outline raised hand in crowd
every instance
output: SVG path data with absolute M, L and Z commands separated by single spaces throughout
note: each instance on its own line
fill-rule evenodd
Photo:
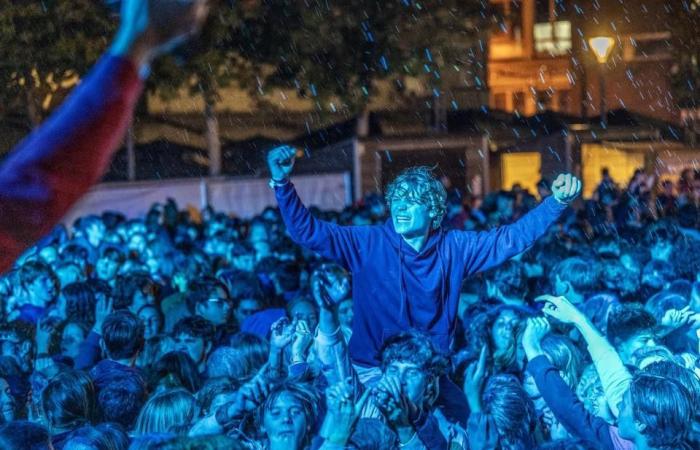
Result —
M 339 446 L 345 446 L 353 432 L 354 426 L 360 416 L 364 407 L 371 395 L 372 390 L 366 389 L 358 400 L 354 399 L 355 391 L 351 385 L 351 378 L 337 383 L 331 386 L 326 389 L 326 404 L 327 412 L 319 434 L 325 441 L 324 445 L 328 444 Z
M 36 351 L 38 355 L 44 355 L 48 354 L 52 338 L 55 331 L 54 321 L 47 319 L 40 319 L 37 324 L 36 328 L 35 339 Z
M 296 156 L 297 150 L 290 146 L 284 146 L 276 147 L 269 151 L 267 155 L 267 162 L 271 177 L 272 180 L 276 182 L 285 182 L 292 172 Z
M 546 318 L 542 317 L 535 317 L 527 319 L 527 324 L 522 336 L 522 346 L 529 361 L 540 355 L 544 354 L 541 344 L 542 339 L 550 332 L 550 325 Z
M 566 174 L 560 174 L 554 181 L 551 188 L 553 197 L 561 203 L 568 204 L 572 202 L 581 192 L 581 181 L 573 175 L 568 173 Z
M 267 368 L 273 378 L 280 378 L 283 376 L 285 367 L 285 349 L 294 341 L 297 323 L 295 321 L 291 321 L 286 317 L 282 317 L 274 322 L 271 326 L 270 331 L 270 336 L 269 340 L 270 344 Z
M 340 325 L 338 314 L 338 304 L 344 299 L 348 297 L 350 290 L 350 285 L 348 276 L 342 268 L 338 266 L 330 264 L 324 264 L 313 272 L 310 281 L 311 292 L 314 299 L 319 308 L 319 332 L 330 335 L 336 331 Z
M 341 277 L 334 275 L 334 270 L 342 270 L 341 268 L 328 264 L 324 264 L 312 274 L 310 282 L 313 296 L 319 308 L 331 311 L 335 311 L 335 305 L 347 297 L 350 291 L 350 285 L 347 276 Z
M 271 386 L 269 381 L 261 371 L 248 382 L 242 385 L 233 397 L 233 400 L 221 406 L 216 412 L 216 420 L 219 424 L 224 425 L 231 423 L 233 421 L 242 419 L 245 415 L 251 413 L 257 409 L 265 400 L 270 391 Z
M 422 405 L 417 404 L 410 399 L 405 391 L 405 389 L 398 377 L 390 374 L 385 374 L 374 389 L 375 404 L 384 416 L 391 428 L 396 431 L 402 444 L 405 444 L 415 436 L 414 424 L 420 417 L 423 412 Z
M 543 309 L 544 314 L 567 324 L 577 324 L 586 319 L 585 315 L 578 310 L 565 296 L 540 295 L 534 301 L 541 302 L 545 302 Z
M 295 339 L 295 335 L 297 323 L 296 321 L 291 321 L 286 317 L 282 317 L 273 323 L 271 327 L 270 340 L 270 346 L 271 350 L 280 351 L 287 347 Z
M 464 383 L 463 387 L 471 412 L 474 413 L 481 411 L 481 397 L 484 383 L 486 376 L 486 365 L 487 349 L 485 345 L 481 350 L 478 360 L 468 365 L 465 371 Z
M 690 309 L 690 305 L 680 309 L 670 309 L 665 312 L 661 320 L 661 325 L 671 331 L 690 324 L 695 324 L 698 316 L 694 311 Z
M 113 312 L 113 299 L 106 296 L 100 296 L 97 301 L 95 305 L 95 322 L 92 329 L 95 333 L 100 334 L 102 333 L 102 327 L 106 318 Z
M 314 337 L 305 320 L 297 320 L 294 332 L 294 337 L 290 349 L 290 356 L 291 364 L 306 362 L 308 352 Z
M 198 32 L 207 17 L 209 6 L 209 0 L 193 0 L 185 1 L 163 0 L 150 1 L 136 0 L 123 0 L 121 6 L 121 23 L 110 52 L 115 54 L 128 56 L 140 67 L 148 66 L 154 58 L 170 49 Z

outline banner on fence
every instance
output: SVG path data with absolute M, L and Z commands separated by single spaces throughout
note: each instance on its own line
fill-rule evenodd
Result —
M 209 204 L 217 211 L 228 213 L 243 218 L 249 218 L 261 212 L 268 206 L 276 206 L 274 194 L 266 179 L 186 179 L 121 183 L 105 183 L 97 186 L 84 196 L 64 218 L 63 223 L 70 226 L 78 217 L 91 214 L 100 214 L 106 210 L 117 211 L 129 217 L 143 217 L 154 203 L 163 203 L 169 198 L 175 199 L 181 209 L 190 208 L 200 209 Z M 292 179 L 301 198 L 309 206 L 316 206 L 322 209 L 339 210 L 351 202 L 351 190 L 349 174 L 345 173 L 293 177 Z

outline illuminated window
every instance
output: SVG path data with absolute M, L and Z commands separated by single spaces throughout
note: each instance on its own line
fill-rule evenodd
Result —
M 531 194 L 536 195 L 537 193 L 536 185 L 541 177 L 541 156 L 539 152 L 521 152 L 517 153 L 502 153 L 501 161 L 502 188 L 510 191 L 514 184 L 518 184 L 524 189 L 528 190 Z
M 583 183 L 583 193 L 585 197 L 591 197 L 601 180 L 601 170 L 605 167 L 607 167 L 612 178 L 619 186 L 624 187 L 630 180 L 636 169 L 644 167 L 644 154 L 640 152 L 626 151 L 618 149 L 614 147 L 597 144 L 583 144 L 581 148 Z
M 555 21 L 557 22 L 536 23 L 534 27 L 535 50 L 539 53 L 547 53 L 555 56 L 567 54 L 572 48 L 571 22 L 567 21 Z

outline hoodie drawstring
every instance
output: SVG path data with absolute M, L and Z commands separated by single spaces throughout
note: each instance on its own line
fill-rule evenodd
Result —
M 400 308 L 399 317 L 401 321 L 404 317 L 404 311 L 408 312 L 408 302 L 407 295 L 405 295 L 405 283 L 403 269 L 404 264 L 404 260 L 402 248 L 402 243 L 403 239 L 399 237 L 399 273 L 400 295 Z M 406 324 L 410 325 L 410 321 L 406 320 Z

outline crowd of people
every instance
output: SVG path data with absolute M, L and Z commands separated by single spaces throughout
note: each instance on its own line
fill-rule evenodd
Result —
M 114 211 L 79 218 L 70 228 L 52 226 L 102 174 L 125 131 L 154 58 L 201 29 L 208 12 L 207 0 L 161 2 L 121 1 L 121 24 L 112 46 L 61 107 L 8 155 L 0 169 L 0 449 L 65 450 L 185 449 L 598 449 L 700 449 L 700 172 L 688 168 L 677 183 L 658 182 L 640 170 L 622 190 L 606 171 L 592 199 L 577 200 L 582 183 L 570 173 L 539 182 L 537 197 L 518 187 L 477 200 L 444 185 L 425 167 L 408 169 L 387 186 L 385 196 L 374 195 L 339 212 L 306 209 L 289 178 L 297 150 L 283 145 L 268 152 L 268 165 L 279 208 L 269 208 L 249 221 L 207 209 L 196 215 L 170 201 L 153 206 L 145 217 L 126 217 Z
M 700 173 L 688 170 L 677 185 L 651 196 L 648 189 L 622 189 L 605 178 L 592 199 L 578 200 L 530 249 L 479 275 L 466 277 L 460 287 L 454 339 L 445 347 L 425 330 L 411 328 L 378 334 L 377 367 L 361 363 L 363 353 L 350 343 L 359 321 L 373 320 L 371 312 L 353 316 L 357 271 L 302 246 L 279 209 L 269 208 L 251 220 L 242 220 L 208 209 L 195 217 L 172 200 L 153 206 L 145 217 L 133 218 L 110 212 L 79 218 L 69 230 L 61 226 L 23 254 L 0 282 L 0 447 L 110 450 L 164 448 L 335 449 L 343 448 L 556 449 L 679 449 L 700 447 L 700 364 L 698 346 L 700 323 Z M 517 187 L 488 196 L 477 206 L 458 190 L 449 191 L 440 229 L 483 232 L 516 223 L 539 203 L 534 196 Z M 311 211 L 322 223 L 339 228 L 386 223 L 394 197 L 372 196 L 341 211 Z M 379 283 L 396 276 L 388 271 L 362 275 Z M 538 196 L 551 196 L 549 181 L 541 181 Z M 629 187 L 644 185 L 639 172 Z M 380 310 L 381 295 L 371 299 Z

